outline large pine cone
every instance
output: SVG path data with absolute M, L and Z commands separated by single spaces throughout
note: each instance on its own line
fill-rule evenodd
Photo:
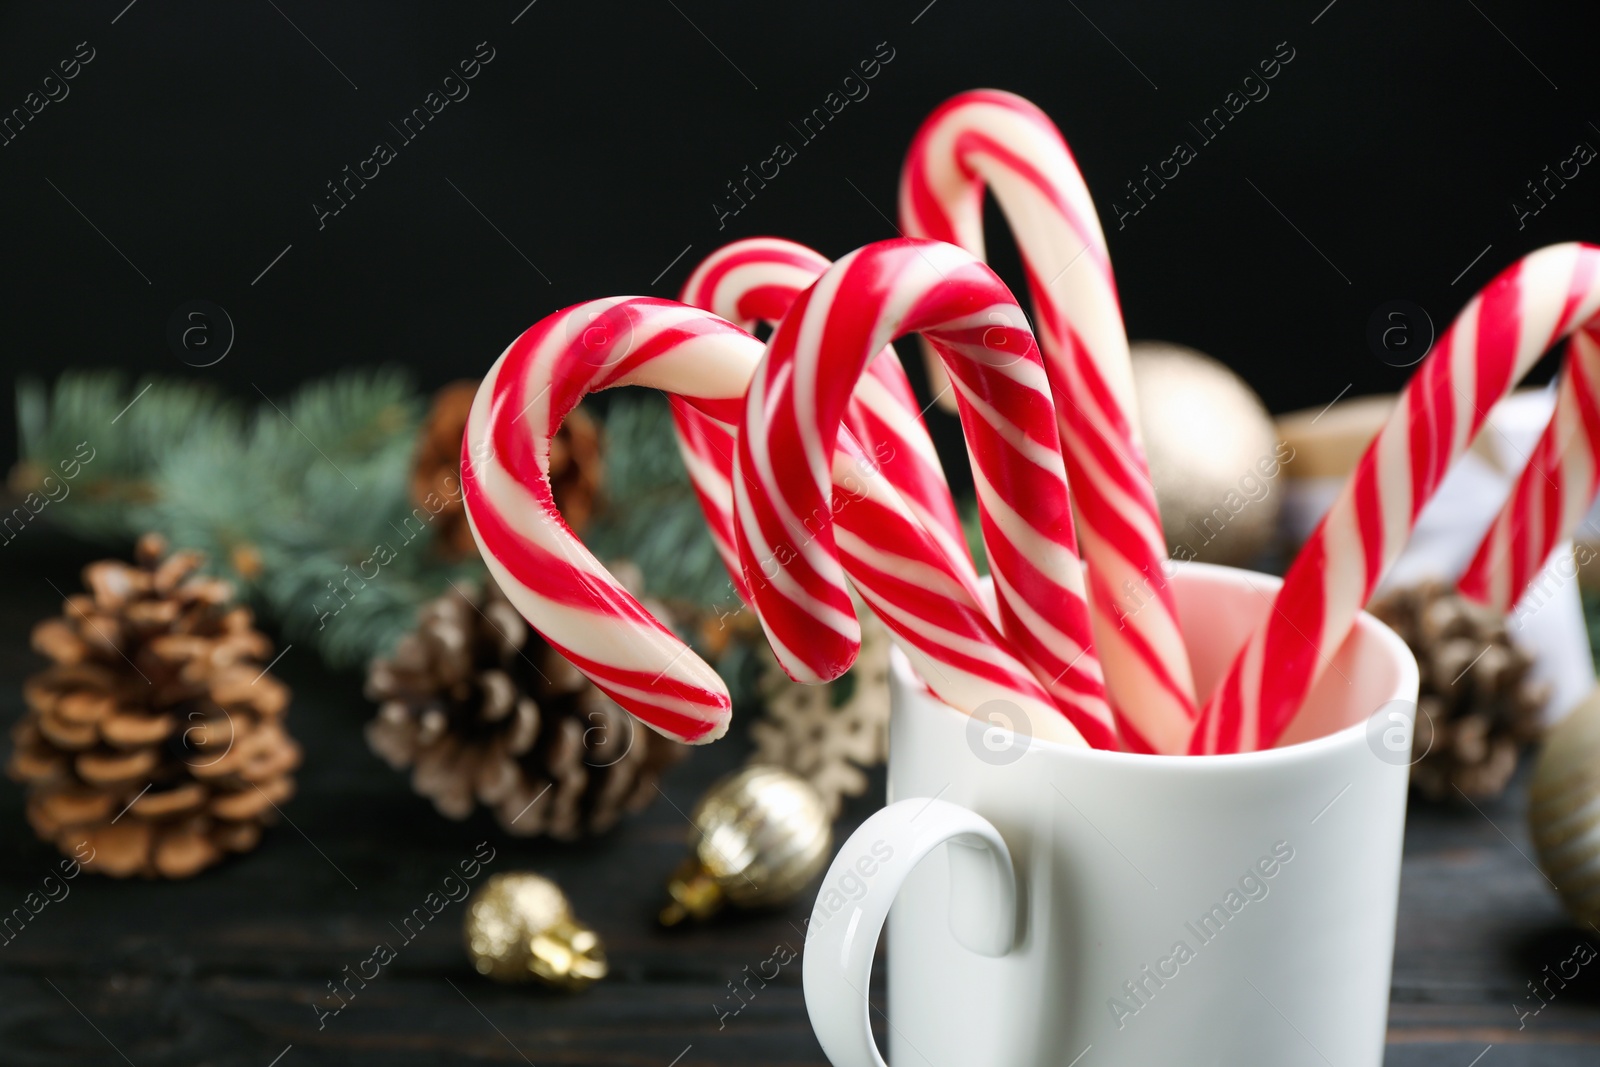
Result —
M 392 657 L 375 659 L 369 667 L 367 695 L 381 705 L 366 731 L 370 747 L 397 770 L 412 767 L 412 786 L 448 818 L 465 819 L 479 802 L 492 808 L 500 825 L 510 834 L 570 840 L 606 831 L 626 813 L 640 809 L 653 798 L 659 773 L 680 758 L 685 748 L 639 724 L 542 640 L 490 581 L 486 592 L 448 593 L 422 608 L 417 629 L 402 637 Z
M 67 597 L 63 616 L 42 621 L 33 630 L 32 645 L 54 663 L 24 683 L 27 714 L 14 728 L 10 776 L 27 784 L 27 816 L 36 833 L 92 869 L 115 876 L 188 877 L 232 852 L 249 851 L 292 793 L 301 751 L 282 726 L 289 690 L 263 669 L 272 647 L 244 606 L 230 606 L 234 591 L 227 582 L 194 574 L 203 559 L 195 552 L 168 553 L 163 539 L 149 534 L 137 544 L 137 566 L 111 559 L 86 566 L 83 580 L 90 593 Z
M 477 381 L 464 380 L 449 384 L 437 392 L 419 435 L 411 479 L 412 500 L 433 514 L 439 549 L 450 559 L 472 558 L 477 552 L 466 518 L 460 478 L 460 455 L 469 412 L 479 386 Z M 570 527 L 581 534 L 597 506 L 603 475 L 599 426 L 582 408 L 570 412 L 550 444 L 550 479 L 554 501 Z
M 1412 767 L 1412 780 L 1426 796 L 1437 799 L 1460 792 L 1472 798 L 1499 795 L 1514 773 L 1521 747 L 1540 736 L 1540 712 L 1548 697 L 1548 687 L 1529 678 L 1533 657 L 1511 640 L 1504 617 L 1440 584 L 1432 583 L 1392 591 L 1370 606 L 1373 614 L 1396 630 L 1414 652 L 1421 672 L 1415 747 L 1427 751 Z

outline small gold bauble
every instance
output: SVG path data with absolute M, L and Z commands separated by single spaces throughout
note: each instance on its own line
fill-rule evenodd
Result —
M 795 898 L 824 867 L 831 849 L 831 825 L 823 798 L 811 784 L 789 770 L 767 765 L 754 765 L 719 780 L 707 791 L 692 813 L 691 854 L 672 876 L 667 887 L 672 900 L 659 915 L 663 925 L 674 925 L 688 918 L 707 919 L 727 903 L 743 908 L 778 906 Z
M 498 873 L 474 893 L 466 913 L 464 930 L 467 949 L 478 973 L 501 982 L 536 980 L 555 987 L 578 990 L 605 976 L 607 969 L 603 948 L 596 933 L 573 918 L 567 898 L 553 881 L 531 873 Z
M 1557 889 L 1570 913 L 1581 923 L 1600 926 L 1600 688 L 1595 690 L 1548 732 L 1530 784 L 1528 819 L 1540 866 Z
M 1193 349 L 1168 343 L 1141 342 L 1131 345 L 1133 377 L 1139 420 L 1166 539 L 1174 557 L 1237 565 L 1250 562 L 1268 547 L 1277 529 L 1282 502 L 1278 440 L 1272 420 L 1256 394 L 1225 365 Z

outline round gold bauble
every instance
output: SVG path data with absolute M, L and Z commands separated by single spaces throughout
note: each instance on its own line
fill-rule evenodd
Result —
M 478 973 L 501 982 L 538 981 L 555 987 L 578 990 L 605 976 L 607 969 L 603 948 L 595 932 L 574 919 L 567 898 L 554 882 L 533 873 L 504 873 L 493 876 L 473 894 L 466 913 L 464 933 L 468 952 Z
M 1584 925 L 1600 925 L 1600 688 L 1595 690 L 1548 732 L 1530 782 L 1528 820 L 1539 863 L 1574 918 Z
M 1252 562 L 1269 545 L 1277 529 L 1282 502 L 1278 440 L 1270 417 L 1256 394 L 1225 365 L 1193 349 L 1168 343 L 1140 342 L 1131 346 L 1133 376 L 1138 415 L 1166 538 L 1173 557 L 1236 565 Z
M 824 799 L 808 781 L 785 769 L 768 765 L 753 765 L 716 781 L 692 811 L 691 854 L 671 877 L 667 889 L 672 899 L 659 916 L 665 925 L 675 925 L 687 918 L 706 919 L 729 903 L 741 908 L 771 907 L 786 903 L 802 892 L 827 862 L 833 835 Z

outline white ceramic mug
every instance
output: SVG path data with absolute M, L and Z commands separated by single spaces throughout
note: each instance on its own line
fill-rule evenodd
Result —
M 1074 748 L 1032 737 L 1002 700 L 969 717 L 935 699 L 898 657 L 893 677 L 888 804 L 845 842 L 823 881 L 807 934 L 802 980 L 813 1028 L 835 1067 L 881 1067 L 866 994 L 876 942 L 888 916 L 888 1040 L 895 1067 L 1199 1067 L 1378 1067 L 1383 1052 L 1417 677 L 1411 653 L 1393 633 L 1365 614 L 1326 671 L 1281 748 L 1215 757 L 1158 757 Z M 1207 692 L 1267 609 L 1278 579 L 1191 562 L 1172 578 L 1198 686 Z

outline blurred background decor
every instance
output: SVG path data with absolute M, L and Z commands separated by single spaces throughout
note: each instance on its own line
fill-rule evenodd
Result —
M 1131 347 L 1135 397 L 1163 527 L 1172 557 L 1238 566 L 1258 565 L 1278 535 L 1283 494 L 1275 490 L 1285 457 L 1271 419 L 1257 394 L 1226 365 L 1192 348 L 1163 342 L 1135 342 Z
M 496 874 L 475 891 L 469 902 L 464 927 L 465 942 L 476 972 L 501 983 L 534 981 L 563 990 L 579 991 L 605 976 L 608 969 L 603 945 L 598 935 L 574 917 L 569 900 L 557 884 L 539 875 L 525 872 Z
M 751 725 L 752 763 L 779 765 L 803 777 L 821 796 L 830 818 L 837 816 L 844 798 L 862 796 L 871 781 L 865 770 L 883 764 L 887 758 L 889 706 L 888 687 L 892 641 L 888 631 L 864 604 L 856 599 L 855 606 L 861 629 L 860 651 L 850 671 L 827 685 L 802 685 L 791 682 L 768 652 L 761 690 L 766 699 L 759 718 Z
M 658 915 L 663 926 L 710 919 L 729 905 L 742 909 L 774 908 L 795 900 L 811 885 L 830 857 L 832 842 L 831 824 L 823 797 L 805 779 L 780 767 L 757 764 L 719 779 L 704 793 L 690 814 L 689 854 L 666 883 L 670 901 Z
M 1503 617 L 1457 594 L 1439 583 L 1397 589 L 1378 597 L 1369 610 L 1399 633 L 1416 655 L 1421 676 L 1411 781 L 1430 800 L 1456 800 L 1457 794 L 1469 798 L 1498 795 L 1512 779 L 1522 748 L 1542 735 L 1541 713 L 1548 699 L 1549 686 L 1531 677 L 1534 653 L 1513 640 Z
M 162 537 L 147 534 L 138 542 L 135 565 L 105 559 L 84 568 L 85 592 L 67 596 L 60 616 L 43 620 L 33 629 L 32 647 L 54 662 L 23 684 L 28 714 L 13 727 L 9 774 L 27 786 L 27 818 L 36 833 L 90 870 L 117 876 L 187 878 L 233 852 L 251 851 L 293 793 L 301 750 L 283 726 L 290 698 L 288 688 L 267 672 L 273 643 L 254 627 L 250 609 L 235 604 L 229 583 L 195 573 L 204 560 L 193 550 L 170 553 Z
M 1600 690 L 1595 691 L 1550 731 L 1549 737 L 1537 761 L 1529 786 L 1528 824 L 1541 868 L 1576 921 L 1591 928 L 1600 923 Z
M 392 655 L 374 659 L 368 670 L 367 695 L 380 706 L 365 730 L 369 746 L 397 770 L 410 769 L 412 787 L 432 800 L 439 813 L 460 821 L 479 803 L 491 807 L 501 828 L 509 834 L 569 840 L 609 830 L 623 815 L 655 800 L 659 773 L 685 755 L 686 748 L 637 723 L 530 628 L 487 575 L 478 588 L 457 588 L 422 606 L 416 629 L 402 636 Z

